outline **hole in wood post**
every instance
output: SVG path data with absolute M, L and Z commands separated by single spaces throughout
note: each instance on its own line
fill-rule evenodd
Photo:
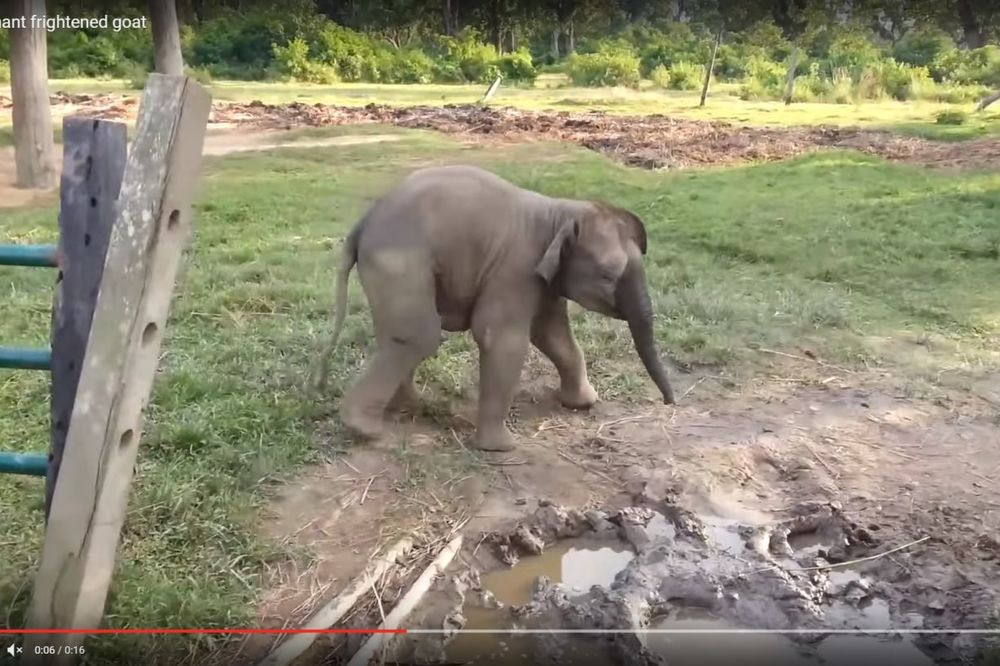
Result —
M 173 210 L 170 214 L 168 220 L 168 229 L 174 229 L 179 222 L 180 213 L 179 210 Z
M 89 246 L 91 241 L 91 237 L 89 233 L 88 233 L 84 235 L 84 244 L 85 246 Z
M 122 449 L 132 444 L 134 437 L 134 433 L 132 429 L 129 429 L 122 433 L 120 439 L 119 444 Z
M 57 275 L 57 279 L 56 282 L 58 283 L 63 281 L 64 277 L 63 271 L 60 270 Z
M 92 208 L 96 208 L 98 203 L 96 198 L 91 196 L 90 201 L 90 205 Z
M 75 370 L 76 366 L 76 364 L 73 360 L 68 363 L 68 368 L 71 372 Z
M 98 120 L 94 120 L 93 125 L 93 129 L 96 130 L 99 128 L 99 122 Z
M 56 421 L 55 426 L 56 430 L 61 431 L 65 429 L 65 425 L 63 421 L 63 420 L 60 419 Z
M 152 342 L 157 332 L 158 328 L 154 322 L 149 322 L 143 331 L 142 336 L 141 342 L 143 346 L 146 346 Z

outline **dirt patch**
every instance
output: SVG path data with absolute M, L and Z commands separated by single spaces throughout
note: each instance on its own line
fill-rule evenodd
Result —
M 794 127 L 758 127 L 720 121 L 700 121 L 661 116 L 624 116 L 595 111 L 584 113 L 527 111 L 467 105 L 401 107 L 370 104 L 361 108 L 296 102 L 277 106 L 254 101 L 248 103 L 214 102 L 210 122 L 214 124 L 267 129 L 285 129 L 368 123 L 392 124 L 400 127 L 433 129 L 451 134 L 506 140 L 541 138 L 573 142 L 604 153 L 626 164 L 653 169 L 725 165 L 781 160 L 819 149 L 851 149 L 893 160 L 935 167 L 962 168 L 990 168 L 1000 161 L 1000 138 L 986 138 L 961 142 L 942 142 L 853 127 L 816 126 Z M 123 120 L 133 118 L 137 110 L 137 97 L 114 94 L 70 94 L 59 92 L 51 97 L 56 115 L 81 112 L 97 117 Z M 9 98 L 0 97 L 0 109 L 10 105 Z
M 840 635 L 817 640 L 831 629 L 983 628 L 1000 601 L 1000 550 L 994 538 L 1000 528 L 1000 430 L 995 406 L 968 394 L 956 394 L 933 403 L 896 396 L 872 376 L 781 364 L 775 371 L 802 383 L 760 383 L 737 395 L 709 377 L 679 376 L 678 392 L 695 387 L 681 407 L 601 402 L 589 414 L 562 410 L 551 395 L 557 379 L 541 360 L 533 357 L 513 412 L 520 448 L 503 456 L 477 456 L 463 449 L 475 403 L 471 400 L 451 412 L 398 416 L 394 432 L 378 449 L 364 447 L 333 455 L 338 462 L 310 486 L 328 497 L 346 491 L 339 478 L 352 465 L 362 471 L 349 482 L 356 496 L 372 472 L 358 465 L 377 453 L 391 470 L 372 500 L 387 508 L 348 505 L 327 528 L 346 535 L 360 524 L 383 530 L 383 549 L 398 533 L 415 532 L 421 544 L 441 543 L 441 535 L 460 527 L 467 545 L 453 571 L 405 625 L 433 632 L 409 637 L 397 646 L 401 663 L 486 661 L 486 649 L 521 664 L 518 650 L 548 657 L 591 647 L 529 636 L 515 639 L 462 633 L 450 649 L 445 641 L 455 627 L 505 629 L 510 627 L 615 628 L 693 626 L 777 629 L 800 626 L 811 632 L 768 645 L 813 660 L 831 650 L 875 649 Z M 345 553 L 343 544 L 311 542 L 316 562 L 326 561 L 336 579 L 324 593 L 274 584 L 272 595 L 290 595 L 278 611 L 272 601 L 261 611 L 270 625 L 301 623 L 310 607 L 345 587 L 375 549 L 373 543 Z M 647 631 L 597 638 L 608 663 L 657 663 L 684 647 Z M 947 663 L 982 647 L 977 638 L 938 633 L 918 637 L 886 655 Z M 380 595 L 387 610 L 434 554 L 429 546 L 398 574 L 381 581 Z M 358 648 L 360 637 L 345 642 L 321 643 L 299 663 L 336 663 Z M 308 544 L 302 528 L 315 515 L 272 523 L 269 533 L 286 535 L 291 543 Z M 574 550 L 585 561 L 582 569 L 603 576 L 595 590 L 566 574 L 566 563 Z M 344 626 L 370 626 L 380 618 L 374 594 Z M 281 516 L 323 500 L 301 501 L 294 486 L 274 507 Z M 417 464 L 442 470 L 439 476 L 407 481 Z M 825 566 L 876 555 L 874 560 L 841 570 Z M 511 571 L 514 579 L 490 584 L 497 572 Z
M 251 133 L 236 130 L 220 125 L 212 126 L 205 139 L 203 154 L 209 156 L 221 156 L 236 153 L 282 149 L 293 149 L 398 141 L 402 136 L 390 134 L 333 137 L 311 140 L 289 141 L 287 134 L 277 131 L 263 131 Z M 52 204 L 58 200 L 58 188 L 44 190 L 19 188 L 15 186 L 16 176 L 13 147 L 0 147 L 0 209 Z M 62 162 L 62 149 L 58 147 L 56 159 L 57 174 L 61 174 Z

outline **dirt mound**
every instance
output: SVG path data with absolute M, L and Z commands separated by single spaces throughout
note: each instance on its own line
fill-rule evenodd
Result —
M 651 169 L 671 169 L 782 160 L 820 149 L 851 149 L 888 159 L 934 167 L 979 168 L 1000 165 L 1000 138 L 986 138 L 961 142 L 939 142 L 854 127 L 818 126 L 788 127 L 755 127 L 720 121 L 689 120 L 658 115 L 626 116 L 593 111 L 585 113 L 524 111 L 519 109 L 460 105 L 402 107 L 373 104 L 361 107 L 298 103 L 275 105 L 258 102 L 215 102 L 209 123 L 252 127 L 270 130 L 375 123 L 501 140 L 525 140 L 541 138 L 572 142 L 609 155 L 627 165 Z M 73 94 L 59 91 L 50 96 L 56 114 L 83 113 L 99 118 L 119 120 L 133 118 L 138 108 L 138 97 L 115 94 Z M 0 109 L 10 108 L 10 98 L 0 95 Z

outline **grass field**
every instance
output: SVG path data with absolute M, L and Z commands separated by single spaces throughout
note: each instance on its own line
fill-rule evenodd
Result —
M 699 92 L 654 89 L 648 81 L 638 90 L 623 88 L 568 88 L 564 76 L 541 75 L 533 87 L 502 87 L 490 103 L 527 109 L 582 112 L 593 110 L 624 114 L 660 114 L 707 120 L 719 120 L 756 125 L 856 125 L 888 129 L 895 132 L 951 140 L 1000 134 L 1000 110 L 989 108 L 981 113 L 971 113 L 974 104 L 960 105 L 931 102 L 899 102 L 891 100 L 851 104 L 797 103 L 787 107 L 779 101 L 744 101 L 735 96 L 736 84 L 717 84 L 704 109 L 698 107 Z M 285 83 L 218 81 L 210 85 L 214 99 L 234 101 L 260 100 L 269 103 L 287 103 L 293 101 L 347 105 L 382 104 L 411 105 L 466 104 L 479 102 L 486 86 L 454 85 L 402 85 L 341 83 L 332 85 Z M 51 80 L 50 90 L 72 92 L 127 92 L 130 88 L 125 80 Z M 935 115 L 944 110 L 962 110 L 970 113 L 967 121 L 959 125 L 937 124 Z M 6 118 L 0 114 L 0 143 L 11 143 L 8 112 Z
M 635 211 L 650 228 L 650 269 L 661 347 L 687 362 L 712 364 L 735 380 L 752 374 L 758 345 L 778 349 L 804 345 L 835 363 L 889 365 L 906 391 L 933 393 L 930 382 L 1000 367 L 1000 291 L 986 287 L 1000 282 L 1000 174 L 931 172 L 846 153 L 827 153 L 755 167 L 664 173 L 627 169 L 583 148 L 543 143 L 486 148 L 464 146 L 440 135 L 409 130 L 397 143 L 299 149 L 208 159 L 193 239 L 174 306 L 145 436 L 107 622 L 115 626 L 222 626 L 252 622 L 263 565 L 287 555 L 281 547 L 255 534 L 267 487 L 318 457 L 315 421 L 333 411 L 333 404 L 312 404 L 299 389 L 317 336 L 326 331 L 333 286 L 333 248 L 370 199 L 406 170 L 440 160 L 481 163 L 522 185 L 563 197 L 601 197 Z M 42 483 L 35 479 L 0 476 L 0 620 L 14 627 L 21 621 L 42 535 Z M 0 373 L 0 440 L 19 451 L 44 451 L 48 440 L 46 378 L 39 373 Z M 0 338 L 5 344 L 43 345 L 47 338 L 52 275 L 38 269 L 2 269 L 0 283 L 7 294 Z M 610 349 L 631 355 L 621 323 L 581 313 L 574 324 L 592 365 L 593 380 L 605 399 L 627 400 L 645 385 L 640 372 Z M 354 277 L 350 326 L 333 365 L 335 393 L 356 371 L 371 328 Z M 6 242 L 54 242 L 56 209 L 0 211 L 0 234 Z M 475 362 L 468 340 L 458 337 L 420 371 L 429 384 L 450 392 Z M 218 87 L 236 97 L 263 97 L 281 87 Z M 139 648 L 94 641 L 107 661 Z M 328 101 L 346 101 L 331 88 L 314 94 Z M 337 128 L 307 135 L 357 133 L 357 128 Z M 914 360 L 914 344 L 936 350 Z M 160 647 L 192 648 L 187 638 Z M 523 98 L 544 107 L 545 96 Z M 365 132 L 400 130 L 368 127 Z

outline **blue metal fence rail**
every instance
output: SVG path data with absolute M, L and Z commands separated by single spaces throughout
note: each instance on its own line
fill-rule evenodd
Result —
M 0 245 L 0 265 L 38 267 L 57 267 L 56 245 L 11 245 Z M 0 368 L 51 371 L 51 350 L 0 346 Z M 0 473 L 45 476 L 47 472 L 49 456 L 45 454 L 31 454 L 8 452 L 0 452 Z

